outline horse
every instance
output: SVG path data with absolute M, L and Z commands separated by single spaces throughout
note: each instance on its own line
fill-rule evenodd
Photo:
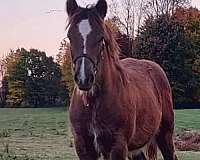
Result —
M 67 35 L 69 39 L 71 52 L 72 66 L 75 84 L 74 92 L 71 98 L 71 102 L 69 110 L 71 127 L 75 144 L 76 152 L 80 160 L 97 160 L 102 157 L 105 160 L 138 160 L 153 160 L 157 158 L 157 148 L 159 148 L 163 156 L 164 160 L 177 160 L 173 139 L 174 125 L 174 117 L 172 96 L 170 84 L 164 71 L 159 65 L 151 61 L 142 59 L 126 58 L 121 61 L 119 57 L 120 51 L 112 32 L 105 22 L 108 6 L 106 0 L 100 0 L 94 5 L 84 8 L 79 6 L 75 0 L 67 0 L 66 5 L 66 10 L 68 15 L 69 23 L 67 27 Z

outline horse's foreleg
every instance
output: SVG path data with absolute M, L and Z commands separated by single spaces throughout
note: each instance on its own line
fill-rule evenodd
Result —
M 75 139 L 75 145 L 77 154 L 80 160 L 96 160 L 98 159 L 98 155 L 93 144 L 93 138 L 88 136 L 84 136 L 78 135 Z
M 116 144 L 115 142 L 113 148 L 112 146 L 111 156 L 111 160 L 126 160 L 127 155 L 128 151 L 127 145 L 125 141 L 123 141 L 121 137 L 117 138 L 116 139 Z

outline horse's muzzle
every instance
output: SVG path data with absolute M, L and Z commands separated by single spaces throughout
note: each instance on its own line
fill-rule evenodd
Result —
M 94 83 L 95 79 L 94 69 L 93 64 L 90 60 L 84 57 L 83 57 L 79 59 L 78 59 L 75 64 L 75 72 L 74 79 L 80 90 L 89 91 L 92 87 Z
M 92 88 L 94 81 L 94 76 L 91 74 L 84 79 L 81 79 L 79 75 L 76 74 L 74 78 L 77 85 L 78 85 L 79 89 L 84 91 L 88 91 Z

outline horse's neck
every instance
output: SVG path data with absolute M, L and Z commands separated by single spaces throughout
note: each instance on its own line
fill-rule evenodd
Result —
M 112 58 L 107 55 L 108 56 L 105 56 L 103 61 L 102 62 L 100 71 L 101 73 L 100 82 L 101 80 L 101 87 L 104 91 L 111 92 L 109 91 L 113 92 L 115 89 L 120 87 L 120 80 L 122 75 L 121 74 L 117 68 L 117 64 L 118 65 L 119 65 L 118 67 L 120 67 L 119 62 L 118 60 L 116 61 Z

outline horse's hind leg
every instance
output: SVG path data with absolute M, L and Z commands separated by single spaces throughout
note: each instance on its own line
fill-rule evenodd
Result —
M 160 131 L 156 138 L 156 141 L 159 148 L 163 156 L 164 160 L 178 160 L 176 155 L 175 153 L 175 149 L 173 139 L 173 130 L 169 130 L 165 128 L 163 127 L 165 126 L 163 126 Z
M 178 159 L 175 152 L 175 148 L 173 140 L 174 126 L 174 117 L 173 104 L 171 90 L 169 84 L 166 84 L 167 88 L 165 89 L 163 89 L 163 93 L 162 110 L 162 118 L 160 126 L 159 131 L 156 136 L 156 142 L 161 152 L 164 159 L 165 160 L 178 160 Z

